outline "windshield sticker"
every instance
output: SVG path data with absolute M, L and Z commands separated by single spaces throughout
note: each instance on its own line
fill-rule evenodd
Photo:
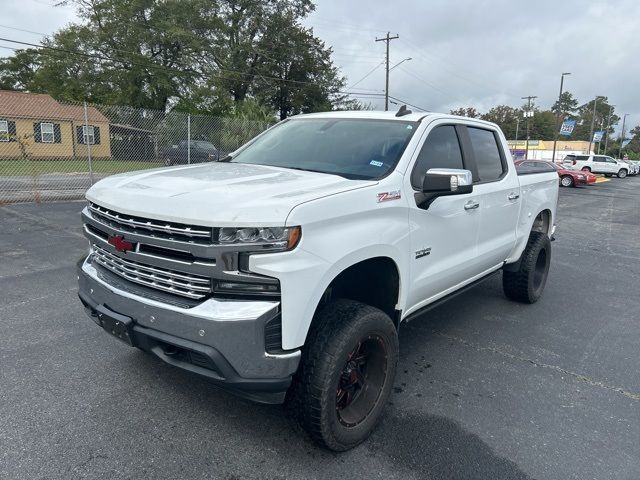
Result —
M 374 160 L 371 160 L 369 163 L 370 165 L 378 167 L 382 167 L 384 164 L 383 162 Z
M 401 191 L 399 190 L 393 190 L 395 191 L 379 193 L 377 195 L 377 201 L 378 203 L 395 200 L 399 200 L 401 197 Z
M 414 129 L 413 128 L 413 126 L 411 125 L 407 125 L 407 129 L 410 130 Z

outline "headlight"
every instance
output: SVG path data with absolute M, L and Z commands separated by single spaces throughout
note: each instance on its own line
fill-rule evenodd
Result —
M 269 247 L 280 250 L 291 250 L 297 245 L 301 237 L 301 228 L 297 226 L 295 227 L 245 227 L 241 228 L 227 227 L 220 229 L 218 239 L 221 244 L 234 245 L 244 245 L 253 244 L 264 247 Z

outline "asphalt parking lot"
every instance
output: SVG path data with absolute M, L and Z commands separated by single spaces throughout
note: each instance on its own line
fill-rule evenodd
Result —
M 80 202 L 12 205 L 0 208 L 0 479 L 100 478 L 348 479 L 472 479 L 640 479 L 640 178 L 635 177 L 574 189 L 561 189 L 558 228 L 547 289 L 541 301 L 531 307 L 509 302 L 503 297 L 499 275 L 400 329 L 401 359 L 394 394 L 383 421 L 370 440 L 350 453 L 332 454 L 318 448 L 288 421 L 280 407 L 258 406 L 219 391 L 204 380 L 191 376 L 110 338 L 86 317 L 76 296 L 75 262 L 87 249 L 79 221 Z

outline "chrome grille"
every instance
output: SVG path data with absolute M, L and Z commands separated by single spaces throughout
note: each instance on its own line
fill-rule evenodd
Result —
M 89 209 L 96 220 L 106 225 L 124 232 L 133 233 L 166 239 L 200 243 L 211 244 L 213 239 L 213 228 L 194 226 L 172 222 L 166 222 L 159 220 L 152 220 L 121 213 L 106 208 L 93 203 L 89 205 Z
M 94 260 L 98 265 L 127 280 L 158 290 L 197 300 L 202 299 L 212 292 L 212 280 L 205 277 L 147 265 L 116 256 L 94 244 L 93 246 Z

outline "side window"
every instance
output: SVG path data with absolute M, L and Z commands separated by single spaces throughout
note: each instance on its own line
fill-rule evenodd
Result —
M 448 125 L 436 127 L 430 132 L 421 149 L 411 175 L 411 184 L 416 189 L 421 190 L 426 172 L 429 168 L 445 168 L 464 169 L 460 146 L 457 134 L 454 126 Z
M 594 159 L 595 162 L 601 162 L 606 163 L 607 161 L 606 157 L 599 156 L 595 156 Z
M 477 166 L 479 177 L 481 182 L 493 181 L 499 179 L 504 172 L 504 167 L 496 139 L 495 135 L 492 131 L 471 127 L 467 127 Z

